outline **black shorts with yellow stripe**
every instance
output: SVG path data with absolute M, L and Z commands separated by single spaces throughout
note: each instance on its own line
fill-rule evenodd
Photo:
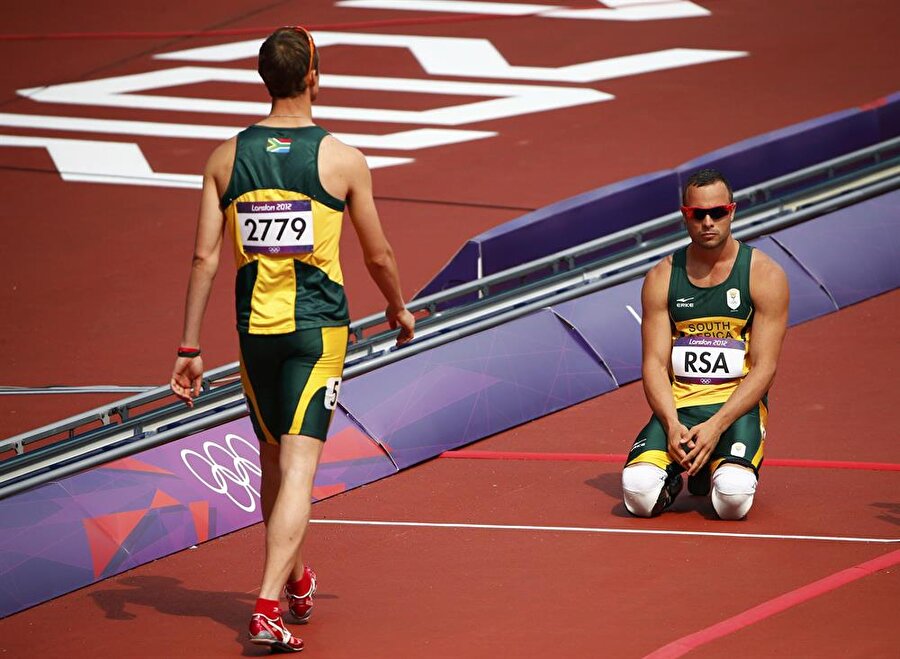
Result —
M 761 401 L 755 408 L 739 418 L 727 429 L 723 432 L 708 462 L 713 472 L 723 463 L 732 463 L 751 468 L 757 474 L 763 460 L 767 408 Z M 626 466 L 641 462 L 647 462 L 665 469 L 675 462 L 668 453 L 667 435 L 662 425 L 654 415 L 649 422 L 641 431 L 632 446 L 626 462 Z M 678 409 L 677 413 L 680 421 L 688 429 L 711 418 L 723 405 L 720 404 L 685 407 Z
M 337 401 L 348 341 L 348 326 L 301 329 L 290 333 L 269 335 L 239 333 L 241 377 L 253 426 L 259 441 L 278 444 L 282 435 L 303 435 L 325 440 L 329 426 Z

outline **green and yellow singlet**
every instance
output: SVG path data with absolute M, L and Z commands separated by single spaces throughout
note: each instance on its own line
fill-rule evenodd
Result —
M 235 288 L 238 332 L 253 334 L 285 334 L 301 329 L 348 325 L 349 314 L 339 259 L 339 244 L 345 203 L 326 192 L 319 179 L 317 161 L 320 143 L 328 133 L 320 127 L 278 128 L 254 125 L 238 133 L 232 177 L 219 203 L 225 215 L 227 229 L 233 239 L 237 269 Z
M 698 287 L 691 283 L 686 272 L 687 247 L 673 253 L 668 293 L 668 304 L 672 334 L 671 375 L 676 408 L 701 405 L 721 404 L 727 401 L 749 370 L 749 352 L 754 309 L 750 295 L 750 268 L 752 248 L 741 243 L 732 269 L 725 281 L 714 287 Z

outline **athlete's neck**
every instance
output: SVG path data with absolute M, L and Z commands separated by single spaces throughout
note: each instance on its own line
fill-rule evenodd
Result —
M 281 99 L 273 99 L 269 115 L 258 123 L 265 126 L 280 127 L 301 127 L 315 125 L 312 119 L 310 93 L 305 93 L 297 97 Z
M 695 286 L 708 287 L 719 285 L 728 277 L 734 266 L 739 249 L 739 243 L 734 238 L 729 236 L 723 244 L 711 249 L 705 249 L 692 244 L 688 247 L 686 263 L 686 273 L 690 282 Z
M 704 265 L 710 268 L 721 262 L 728 262 L 733 261 L 736 256 L 739 249 L 739 242 L 730 235 L 722 244 L 710 249 L 699 247 L 693 243 L 688 247 L 687 254 L 690 261 L 695 263 Z

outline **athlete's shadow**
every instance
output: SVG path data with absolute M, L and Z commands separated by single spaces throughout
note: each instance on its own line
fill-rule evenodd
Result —
M 896 503 L 878 502 L 871 504 L 875 508 L 885 511 L 881 514 L 877 515 L 877 519 L 883 520 L 892 524 L 900 526 L 900 504 Z
M 209 618 L 235 633 L 235 640 L 243 647 L 243 656 L 254 656 L 269 655 L 268 650 L 250 643 L 247 639 L 246 627 L 256 599 L 255 594 L 230 591 L 207 591 L 185 588 L 179 579 L 165 576 L 126 576 L 115 583 L 129 587 L 97 591 L 90 594 L 108 618 L 118 620 L 134 620 L 138 614 L 129 610 L 128 605 L 136 605 L 150 607 L 164 615 L 180 617 L 204 617 Z
M 698 514 L 709 520 L 719 520 L 718 514 L 716 514 L 709 496 L 695 496 L 690 494 L 685 487 L 676 499 L 675 503 L 670 508 L 665 511 L 665 514 L 676 513 L 693 513 Z
M 616 501 L 610 512 L 613 516 L 623 518 L 633 518 L 624 506 L 621 482 L 621 472 L 612 473 L 602 473 L 586 481 L 585 484 L 602 492 Z M 666 514 L 698 513 L 705 518 L 713 520 L 718 519 L 709 498 L 690 495 L 685 487 L 678 496 L 674 504 L 667 510 Z

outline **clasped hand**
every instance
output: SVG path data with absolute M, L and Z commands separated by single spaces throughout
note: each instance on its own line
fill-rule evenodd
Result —
M 668 452 L 687 472 L 690 477 L 697 474 L 707 463 L 722 433 L 712 421 L 707 421 L 696 425 L 689 429 L 681 423 L 668 434 Z

